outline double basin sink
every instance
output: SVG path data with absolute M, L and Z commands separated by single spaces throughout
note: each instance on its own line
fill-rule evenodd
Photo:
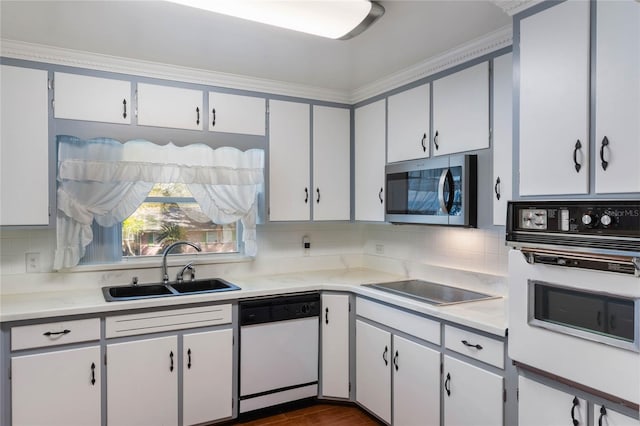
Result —
M 116 301 L 135 300 L 162 297 L 177 296 L 191 294 L 201 294 L 240 290 L 240 287 L 219 278 L 206 279 L 165 284 L 133 285 L 102 287 L 104 297 L 107 302 Z

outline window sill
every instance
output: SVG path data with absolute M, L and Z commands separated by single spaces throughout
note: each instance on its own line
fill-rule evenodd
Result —
M 190 262 L 196 265 L 223 264 L 228 263 L 245 263 L 254 261 L 256 257 L 253 257 L 238 253 L 228 254 L 170 254 L 167 258 L 167 266 L 180 266 Z M 124 270 L 161 268 L 162 262 L 162 256 L 152 256 L 142 259 L 138 258 L 126 259 L 116 263 L 95 264 L 87 265 L 80 265 L 64 270 L 64 272 L 88 272 L 101 271 Z

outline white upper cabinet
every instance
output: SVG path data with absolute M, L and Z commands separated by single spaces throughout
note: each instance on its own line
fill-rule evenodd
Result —
M 266 100 L 263 98 L 213 92 L 209 92 L 209 114 L 208 127 L 210 131 L 242 134 L 264 136 L 266 127 Z
M 130 124 L 132 112 L 131 97 L 131 83 L 127 81 L 102 78 L 56 72 L 54 78 L 55 95 L 54 100 L 54 117 L 58 118 L 102 122 L 122 124 Z
M 332 220 L 349 220 L 351 196 L 350 183 L 350 113 L 349 109 L 321 106 L 313 106 L 313 113 L 313 221 Z
M 385 213 L 384 197 L 385 175 L 385 99 L 355 109 L 355 116 L 355 219 L 361 221 L 384 221 Z
M 207 116 L 203 110 L 203 92 L 198 90 L 139 83 L 137 87 L 138 125 L 194 130 L 202 130 L 204 121 Z
M 596 119 L 596 148 L 597 156 L 595 160 L 596 176 L 595 189 L 597 193 L 609 193 L 640 192 L 640 3 L 632 0 L 597 2 L 596 55 L 596 95 L 595 99 Z
M 0 73 L 0 186 L 0 225 L 49 225 L 49 148 L 48 115 L 48 76 L 46 71 L 2 65 Z
M 590 1 L 567 1 L 525 18 L 520 21 L 520 114 L 519 118 L 520 180 L 519 195 L 588 194 L 589 160 L 589 14 Z
M 269 221 L 283 221 L 310 220 L 310 204 L 313 199 L 310 183 L 310 104 L 284 101 L 270 100 L 269 107 Z
M 507 201 L 512 198 L 512 147 L 513 143 L 512 130 L 512 115 L 513 108 L 512 85 L 512 54 L 510 53 L 494 59 L 493 64 L 493 172 L 493 224 L 505 226 L 506 222 L 506 211 Z
M 433 133 L 434 155 L 441 155 L 488 148 L 490 136 L 489 127 L 489 66 L 486 61 L 437 80 L 433 81 Z
M 388 97 L 388 134 L 387 163 L 429 157 L 430 91 L 429 83 Z

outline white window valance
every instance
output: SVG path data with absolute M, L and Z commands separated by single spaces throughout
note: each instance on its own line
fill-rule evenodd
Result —
M 185 183 L 205 214 L 214 222 L 221 225 L 241 220 L 243 225 L 243 239 L 246 254 L 252 256 L 257 253 L 256 237 L 257 195 L 262 190 L 264 179 L 264 150 L 258 149 L 243 151 L 230 147 L 213 149 L 203 144 L 194 144 L 179 148 L 173 144 L 159 145 L 143 140 L 135 140 L 124 143 L 112 139 L 102 138 L 82 140 L 72 136 L 58 136 L 57 245 L 54 263 L 55 270 L 75 266 L 84 255 L 86 246 L 93 240 L 91 225 L 94 220 L 101 226 L 112 226 L 121 222 L 133 213 L 144 200 L 155 183 Z

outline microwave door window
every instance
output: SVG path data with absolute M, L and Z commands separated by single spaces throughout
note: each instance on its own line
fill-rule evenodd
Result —
M 442 215 L 446 214 L 440 207 L 438 196 L 438 182 L 443 169 L 434 169 L 432 170 L 425 170 L 408 173 L 409 180 L 408 185 L 408 207 L 407 209 L 409 214 L 430 215 Z

